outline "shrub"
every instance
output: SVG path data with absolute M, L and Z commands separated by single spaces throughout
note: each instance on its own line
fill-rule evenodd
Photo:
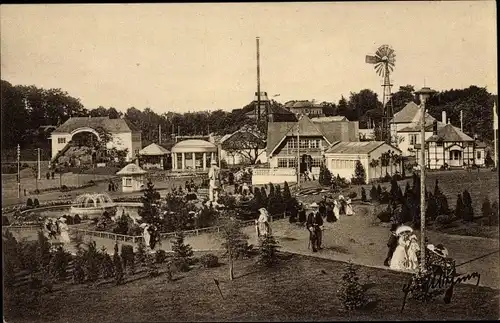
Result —
M 133 247 L 134 246 L 130 245 L 123 244 L 121 247 L 121 253 L 120 255 L 122 259 L 124 269 L 128 269 L 132 275 L 135 271 L 135 257 Z
M 124 272 L 122 260 L 119 254 L 118 253 L 118 245 L 119 244 L 115 243 L 114 250 L 113 258 L 114 270 L 114 276 L 116 285 L 120 285 L 124 283 Z
M 60 191 L 63 192 L 67 192 L 69 190 L 67 186 L 66 185 L 62 185 L 60 188 Z
M 40 206 L 40 202 L 39 202 L 38 198 L 35 198 L 33 201 L 33 207 L 38 208 Z M 37 193 L 35 192 L 35 194 L 39 194 Z
M 357 193 L 355 192 L 350 192 L 348 195 L 349 198 L 353 199 L 357 197 Z
M 96 241 L 91 241 L 87 246 L 87 250 L 85 250 L 84 255 L 84 259 L 85 261 L 84 266 L 85 276 L 87 280 L 91 282 L 94 282 L 99 278 L 101 261 L 102 254 L 97 250 Z
M 387 207 L 386 209 L 381 211 L 377 216 L 377 217 L 381 222 L 386 223 L 390 222 L 391 220 L 391 213 L 389 209 Z
M 146 247 L 143 239 L 140 239 L 137 246 L 137 251 L 135 255 L 135 256 L 137 263 L 144 263 L 146 260 Z
M 363 202 L 367 202 L 367 198 L 365 189 L 363 186 L 361 189 L 361 199 Z
M 359 282 L 359 278 L 357 274 L 357 268 L 355 268 L 353 264 L 349 263 L 346 268 L 341 281 L 339 290 L 337 291 L 337 295 L 344 309 L 349 311 L 362 308 L 366 305 L 366 298 L 365 291 L 362 286 Z
M 61 280 L 63 280 L 67 278 L 68 271 L 69 264 L 71 257 L 70 253 L 66 252 L 62 247 L 58 247 L 55 253 L 53 253 L 51 261 L 51 271 Z
M 330 186 L 332 182 L 332 177 L 333 177 L 331 173 L 327 167 L 323 165 L 321 165 L 320 170 L 319 179 L 318 179 L 320 184 L 324 186 Z
M 206 254 L 201 257 L 200 260 L 201 263 L 204 268 L 211 268 L 219 266 L 218 257 L 214 255 L 209 253 L 210 254 Z
M 114 274 L 115 266 L 111 257 L 106 251 L 105 247 L 104 246 L 101 250 L 102 255 L 101 272 L 103 278 L 109 278 L 114 277 Z
M 158 268 L 156 264 L 155 258 L 152 254 L 148 252 L 146 255 L 146 262 L 148 269 L 148 275 L 151 277 L 157 277 L 159 274 Z
M 267 267 L 271 267 L 275 265 L 278 261 L 278 249 L 280 248 L 277 242 L 272 235 L 268 235 L 261 242 L 259 249 L 259 256 L 258 263 Z
M 355 172 L 354 176 L 351 181 L 352 184 L 357 185 L 362 185 L 366 184 L 366 173 L 364 167 L 359 159 L 358 161 L 357 159 L 355 167 Z
M 370 191 L 370 197 L 372 202 L 378 201 L 379 199 L 379 195 L 376 187 L 374 186 L 376 185 L 373 185 Z
M 189 271 L 189 266 L 192 260 L 193 253 L 192 249 L 190 245 L 184 243 L 184 235 L 182 232 L 178 232 L 175 237 L 175 240 L 172 241 L 172 249 L 174 252 L 174 260 L 177 266 L 180 271 Z
M 162 249 L 158 250 L 157 250 L 155 254 L 155 262 L 159 264 L 165 262 L 167 258 L 167 254 L 165 250 L 160 250 Z
M 75 224 L 79 224 L 81 223 L 81 219 L 79 215 L 78 214 L 74 214 L 76 215 L 73 217 L 73 223 Z
M 484 218 L 488 218 L 488 220 L 491 216 L 492 210 L 490 202 L 487 195 L 485 197 L 482 204 L 482 209 L 481 207 L 482 214 Z
M 26 205 L 28 208 L 32 208 L 33 206 L 33 200 L 30 198 L 28 198 L 26 204 Z

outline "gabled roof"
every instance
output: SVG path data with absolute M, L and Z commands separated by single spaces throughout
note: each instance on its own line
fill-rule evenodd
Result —
M 310 118 L 306 116 L 302 116 L 298 122 L 268 122 L 267 147 L 267 154 L 270 156 L 279 144 L 288 136 L 297 136 L 297 128 L 299 131 L 299 136 L 319 136 L 324 138 L 330 143 L 327 136 L 323 132 L 323 131 L 312 122 Z
M 315 123 L 333 122 L 346 121 L 350 121 L 344 116 L 330 116 L 328 117 L 318 117 L 313 119 L 312 121 Z
M 342 141 L 344 142 L 338 142 L 333 144 L 324 154 L 368 154 L 386 143 L 383 141 L 375 141 L 353 142 L 348 142 Z M 388 144 L 386 145 L 390 146 L 393 150 L 401 152 L 399 149 Z
M 421 128 L 419 124 L 414 124 L 416 125 L 410 125 L 405 127 L 398 131 L 399 132 L 417 132 L 421 131 Z M 432 132 L 433 130 L 433 126 L 434 120 L 427 120 L 426 118 L 426 122 L 425 131 L 428 132 Z M 445 125 L 444 123 L 437 121 L 437 126 L 438 130 L 444 127 Z
M 116 173 L 118 175 L 139 175 L 148 173 L 135 164 L 132 163 L 125 166 L 125 167 Z
M 455 127 L 450 124 L 448 124 L 438 130 L 437 135 L 434 135 L 427 139 L 426 142 L 442 141 L 445 142 L 454 142 L 475 141 L 472 138 L 464 133 L 459 129 Z
M 159 145 L 155 143 L 153 143 L 151 144 L 139 151 L 139 155 L 148 156 L 160 156 L 170 154 L 170 151 Z
M 55 130 L 54 129 L 53 133 L 70 133 L 77 129 L 82 128 L 88 127 L 93 129 L 102 128 L 111 133 L 116 133 L 135 132 L 137 131 L 133 125 L 124 119 L 111 119 L 108 117 L 71 117 L 64 123 Z
M 294 101 L 289 101 L 285 103 L 285 107 L 288 108 L 322 108 L 324 104 L 311 102 L 307 100 L 297 100 L 299 101 L 292 100 Z
M 255 149 L 253 148 L 262 149 L 266 147 L 265 142 L 250 130 L 245 130 L 241 129 L 229 135 L 225 135 L 220 141 L 222 149 L 228 150 L 235 149 L 237 150 L 242 149 Z
M 392 120 L 392 123 L 410 123 L 415 122 L 419 120 L 421 114 L 419 106 L 413 102 L 409 102 L 402 110 L 394 114 L 394 116 Z M 426 114 L 426 120 L 429 120 L 433 121 L 436 119 L 427 113 Z

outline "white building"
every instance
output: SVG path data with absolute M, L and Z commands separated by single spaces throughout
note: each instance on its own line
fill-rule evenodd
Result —
M 174 145 L 171 150 L 172 156 L 172 170 L 182 172 L 206 172 L 210 169 L 211 161 L 215 160 L 217 163 L 219 159 L 217 146 L 210 142 L 204 140 L 194 139 L 189 139 L 187 140 L 181 141 Z
M 158 169 L 162 170 L 165 169 L 166 160 L 170 155 L 170 151 L 163 147 L 155 143 L 151 143 L 151 144 L 139 151 L 138 155 L 140 156 L 140 162 L 143 168 L 148 169 Z
M 116 174 L 122 177 L 122 192 L 134 192 L 142 190 L 144 187 L 145 178 L 144 174 L 148 173 L 135 164 L 131 163 L 126 166 Z
M 358 159 L 365 169 L 367 183 L 371 180 L 379 178 L 387 173 L 392 174 L 397 172 L 401 173 L 401 164 L 395 165 L 383 166 L 371 167 L 371 161 L 379 159 L 384 153 L 393 152 L 398 155 L 402 152 L 397 148 L 382 141 L 367 141 L 363 142 L 336 142 L 324 153 L 326 166 L 334 176 L 339 176 L 350 180 L 354 177 L 355 171 L 355 166 Z
M 127 149 L 126 161 L 131 161 L 142 147 L 141 136 L 141 132 L 135 129 L 132 124 L 124 119 L 109 119 L 109 117 L 72 117 L 52 132 L 51 136 L 52 150 L 52 157 L 53 161 L 57 157 L 59 153 L 63 153 L 71 146 L 70 143 L 74 135 L 84 132 L 94 134 L 100 141 L 98 130 L 101 128 L 111 134 L 111 140 L 106 144 L 108 149 L 116 148 L 118 150 L 123 150 Z

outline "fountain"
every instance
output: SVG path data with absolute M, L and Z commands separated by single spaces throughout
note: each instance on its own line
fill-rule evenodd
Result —
M 101 216 L 104 211 L 112 210 L 115 209 L 116 205 L 108 194 L 104 193 L 95 193 L 91 194 L 87 193 L 78 196 L 72 204 L 69 212 L 73 215 L 77 214 L 81 216 L 87 215 L 90 218 Z

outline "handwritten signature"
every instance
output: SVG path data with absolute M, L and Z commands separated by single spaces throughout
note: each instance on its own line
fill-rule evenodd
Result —
M 470 274 L 466 274 L 460 275 L 455 272 L 450 270 L 449 272 L 438 272 L 434 271 L 432 274 L 423 277 L 422 285 L 420 287 L 414 283 L 414 277 L 410 278 L 409 282 L 403 286 L 404 298 L 403 305 L 400 311 L 403 311 L 406 301 L 407 297 L 409 293 L 417 290 L 422 291 L 427 294 L 434 290 L 446 289 L 446 294 L 449 294 L 447 302 L 448 304 L 451 300 L 451 296 L 453 292 L 453 287 L 459 283 L 466 282 L 472 279 L 477 278 L 476 286 L 478 286 L 480 279 L 480 274 L 476 272 Z

